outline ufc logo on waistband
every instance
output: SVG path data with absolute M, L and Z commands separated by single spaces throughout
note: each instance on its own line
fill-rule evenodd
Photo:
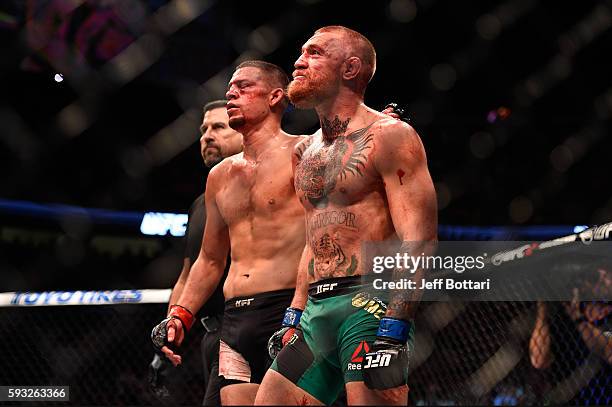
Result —
M 235 306 L 238 307 L 248 306 L 254 299 L 255 298 L 249 298 L 251 299 L 247 299 L 237 300 L 235 302 Z
M 367 363 L 362 367 L 365 369 L 369 368 L 382 367 L 390 366 L 389 365 L 391 358 L 391 354 L 387 353 L 382 354 L 380 353 L 365 354 L 366 361 Z
M 325 283 L 327 284 L 322 284 L 317 286 L 316 294 L 319 294 L 323 292 L 331 291 L 339 284 L 337 283 Z

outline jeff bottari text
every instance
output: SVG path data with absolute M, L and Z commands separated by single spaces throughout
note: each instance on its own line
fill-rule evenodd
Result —
M 375 279 L 373 282 L 373 288 L 380 290 L 385 290 L 389 289 L 394 290 L 411 290 L 415 289 L 432 290 L 446 289 L 447 290 L 490 290 L 490 279 L 480 281 L 468 280 L 458 280 L 447 278 L 446 279 L 440 278 L 429 280 L 422 279 L 419 286 L 418 282 L 407 278 L 404 278 L 397 281 L 385 281 L 382 279 Z

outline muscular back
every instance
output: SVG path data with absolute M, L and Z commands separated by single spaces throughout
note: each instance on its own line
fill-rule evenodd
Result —
M 296 270 L 304 245 L 304 212 L 295 195 L 291 167 L 291 154 L 296 143 L 301 138 L 290 136 L 282 136 L 278 144 L 269 148 L 259 156 L 257 162 L 246 159 L 242 153 L 224 160 L 210 175 L 215 178 L 215 199 L 219 214 L 229 229 L 231 253 L 231 266 L 224 287 L 225 298 L 230 298 L 263 292 L 295 287 Z
M 381 150 L 387 134 L 398 126 L 406 126 L 394 120 L 369 114 L 365 127 L 349 131 L 330 142 L 324 141 L 321 131 L 296 147 L 295 188 L 299 199 L 306 211 L 307 242 L 311 257 L 308 261 L 308 270 L 311 282 L 327 278 L 364 274 L 370 271 L 363 267 L 361 255 L 361 242 L 366 241 L 378 241 L 397 238 L 390 210 L 385 180 L 376 164 L 377 149 Z M 399 168 L 394 182 L 403 185 L 409 175 Z

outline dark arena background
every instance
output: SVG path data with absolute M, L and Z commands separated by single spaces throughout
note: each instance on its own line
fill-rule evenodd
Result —
M 202 106 L 208 101 L 222 98 L 234 67 L 243 60 L 264 59 L 291 72 L 302 44 L 322 25 L 342 24 L 365 34 L 377 48 L 378 68 L 366 94 L 366 104 L 380 110 L 390 101 L 402 104 L 423 141 L 438 199 L 440 240 L 501 240 L 542 241 L 581 232 L 588 226 L 609 240 L 612 217 L 611 151 L 612 81 L 612 1 L 563 2 L 528 0 L 482 1 L 421 0 L 351 1 L 61 0 L 2 0 L 0 6 L 0 293 L 0 386 L 70 386 L 70 402 L 46 402 L 59 405 L 200 405 L 204 391 L 199 347 L 203 329 L 198 323 L 185 347 L 185 364 L 166 377 L 171 402 L 149 389 L 149 364 L 154 354 L 149 337 L 151 328 L 165 316 L 169 289 L 177 279 L 182 263 L 182 230 L 189 205 L 204 189 L 207 174 L 198 145 Z M 593 304 L 569 300 L 580 287 L 570 287 L 567 301 L 464 301 L 460 298 L 423 303 L 418 313 L 416 345 L 410 364 L 410 405 L 538 405 L 545 404 L 610 405 L 612 350 L 608 302 Z M 315 112 L 288 109 L 282 127 L 292 134 L 310 134 L 319 127 Z M 610 300 L 611 269 L 590 263 L 595 273 L 589 287 L 606 287 L 605 300 Z M 598 346 L 579 328 L 585 317 L 575 314 L 595 309 Z M 546 364 L 536 360 L 542 342 L 553 350 Z M 516 286 L 531 284 L 529 273 L 523 273 Z M 77 305 L 59 306 L 78 297 Z M 24 405 L 13 400 L 1 404 Z

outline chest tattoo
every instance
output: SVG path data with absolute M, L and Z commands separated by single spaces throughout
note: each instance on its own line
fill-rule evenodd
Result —
M 306 153 L 296 167 L 295 182 L 296 189 L 302 192 L 305 198 L 316 208 L 325 208 L 328 204 L 328 195 L 335 190 L 338 178 L 343 181 L 350 175 L 364 177 L 363 170 L 368 159 L 367 150 L 372 148 L 373 140 L 373 135 L 367 132 L 371 126 L 357 130 L 347 136 L 338 136 L 330 147 L 323 147 L 310 154 Z

